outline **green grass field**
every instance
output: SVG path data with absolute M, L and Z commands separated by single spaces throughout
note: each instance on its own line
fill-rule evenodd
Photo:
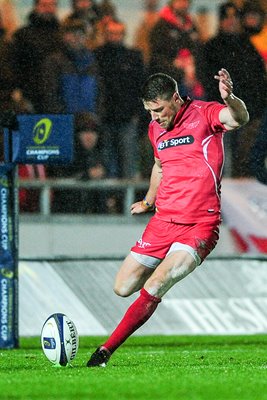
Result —
M 159 399 L 173 400 L 267 400 L 267 336 L 259 335 L 255 336 L 170 336 L 132 337 L 115 352 L 106 368 L 86 368 L 86 362 L 90 355 L 101 342 L 103 338 L 81 337 L 79 351 L 71 367 L 54 367 L 45 357 L 42 351 L 39 338 L 22 338 L 20 348 L 15 350 L 0 350 L 0 399 L 49 399 L 68 400 L 95 399 L 104 400 L 137 399 L 155 400 Z

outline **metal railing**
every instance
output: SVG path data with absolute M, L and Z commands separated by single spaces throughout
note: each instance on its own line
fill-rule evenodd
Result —
M 30 180 L 19 180 L 19 188 L 28 189 L 38 189 L 40 192 L 40 214 L 44 216 L 48 216 L 51 214 L 52 204 L 52 198 L 51 193 L 55 190 L 88 190 L 86 191 L 94 190 L 118 192 L 123 193 L 123 215 L 128 215 L 131 204 L 135 201 L 135 196 L 137 191 L 146 191 L 149 185 L 149 181 L 135 181 L 131 180 L 109 179 L 104 180 L 83 182 L 72 179 L 65 178 L 63 179 Z

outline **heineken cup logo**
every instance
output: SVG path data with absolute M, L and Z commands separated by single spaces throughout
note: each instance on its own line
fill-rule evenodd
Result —
M 44 118 L 37 122 L 33 129 L 33 139 L 35 143 L 35 144 L 40 145 L 45 143 L 48 139 L 50 135 L 52 127 L 52 123 L 50 119 L 46 118 Z

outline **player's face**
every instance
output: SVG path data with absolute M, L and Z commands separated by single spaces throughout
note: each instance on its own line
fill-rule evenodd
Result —
M 150 113 L 152 120 L 154 120 L 164 129 L 168 130 L 172 128 L 175 117 L 177 113 L 181 107 L 181 100 L 178 94 L 174 92 L 174 94 L 170 100 L 164 100 L 159 98 L 153 101 L 144 102 L 144 108 Z

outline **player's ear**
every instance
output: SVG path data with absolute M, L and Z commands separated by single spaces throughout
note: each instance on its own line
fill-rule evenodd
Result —
M 174 101 L 177 102 L 178 102 L 180 97 L 179 94 L 180 93 L 174 92 L 173 97 Z

